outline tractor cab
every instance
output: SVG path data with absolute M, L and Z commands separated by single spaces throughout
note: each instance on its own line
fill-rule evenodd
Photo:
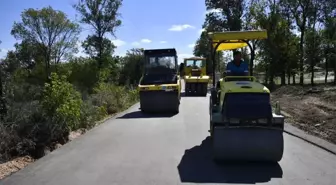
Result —
M 184 74 L 188 76 L 201 76 L 206 75 L 206 58 L 197 57 L 193 57 L 191 58 L 185 58 L 184 61 Z
M 160 49 L 144 50 L 145 64 L 144 72 L 143 77 L 141 81 L 142 85 L 157 84 L 159 84 L 176 83 L 177 79 L 178 71 L 177 56 L 176 51 L 173 47 L 169 49 Z
M 185 96 L 193 95 L 202 96 L 206 96 L 208 91 L 208 85 L 210 78 L 206 73 L 206 58 L 198 57 L 193 57 L 189 58 L 185 58 L 183 64 L 184 68 L 183 70 L 185 85 Z

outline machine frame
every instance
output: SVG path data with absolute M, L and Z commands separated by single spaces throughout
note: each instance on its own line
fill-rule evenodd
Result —
M 281 111 L 277 109 L 275 114 L 270 107 L 264 109 L 268 116 L 264 119 L 258 119 L 258 114 L 257 112 L 254 119 L 249 119 L 255 115 L 252 111 L 249 115 L 248 111 L 243 107 L 238 108 L 234 105 L 236 100 L 234 98 L 242 95 L 246 95 L 245 100 L 254 99 L 255 102 L 259 97 L 261 101 L 270 102 L 270 90 L 261 84 L 256 82 L 256 78 L 252 76 L 226 76 L 217 82 L 215 71 L 216 67 L 216 62 L 215 56 L 217 51 L 226 50 L 232 50 L 248 46 L 250 40 L 258 40 L 267 38 L 267 30 L 257 31 L 239 31 L 208 33 L 210 38 L 209 40 L 211 49 L 211 58 L 213 62 L 212 69 L 213 70 L 211 95 L 209 101 L 210 127 L 209 131 L 213 142 L 215 160 L 220 160 L 221 157 L 230 160 L 249 160 L 277 161 L 281 160 L 283 153 L 283 139 L 284 117 L 278 113 Z M 238 115 L 229 110 L 242 111 L 248 114 L 250 118 L 246 118 L 232 119 L 227 116 L 229 111 L 231 115 Z M 263 153 L 259 151 L 253 152 L 256 146 L 262 150 L 269 149 L 269 151 Z M 265 142 L 265 137 L 273 137 L 276 139 L 270 140 L 270 143 Z M 248 145 L 244 144 L 247 136 L 250 140 Z M 253 110 L 253 102 L 249 108 Z M 247 157 L 246 153 L 251 153 Z M 251 141 L 255 138 L 257 140 Z M 277 108 L 281 107 L 276 105 Z
M 145 66 L 143 74 L 139 81 L 138 87 L 140 98 L 140 108 L 142 112 L 172 112 L 177 113 L 179 112 L 179 108 L 181 96 L 181 82 L 180 77 L 178 71 L 177 53 L 175 48 L 169 48 L 165 49 L 150 49 L 144 50 Z M 158 69 L 160 68 L 154 69 L 149 68 L 150 57 L 155 57 L 156 61 L 158 57 L 166 57 L 174 57 L 174 69 Z M 152 77 L 157 78 L 156 82 L 149 80 L 149 83 L 144 82 L 146 78 L 150 79 Z M 171 82 L 170 77 L 176 79 Z M 163 82 L 162 83 L 162 79 L 169 79 Z
M 184 74 L 185 90 L 185 94 L 186 96 L 193 95 L 197 95 L 206 96 L 208 91 L 208 84 L 210 80 L 210 76 L 207 75 L 206 62 L 207 59 L 202 57 L 191 57 L 189 58 L 184 58 Z M 201 67 L 197 69 L 193 69 L 194 66 L 188 67 L 186 62 L 191 60 L 195 61 L 194 62 L 198 60 L 202 61 Z M 194 73 L 199 73 L 195 75 Z

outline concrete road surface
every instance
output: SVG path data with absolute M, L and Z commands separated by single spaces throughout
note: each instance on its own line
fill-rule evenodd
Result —
M 219 166 L 214 164 L 211 159 L 208 132 L 209 125 L 208 106 L 208 97 L 183 97 L 179 115 L 169 115 L 158 117 L 150 117 L 143 115 L 139 112 L 139 105 L 134 106 L 123 115 L 110 120 L 75 140 L 0 182 L 0 185 L 164 185 L 189 184 L 219 184 L 223 183 L 232 184 L 264 184 L 299 185 L 336 185 L 336 156 L 326 152 L 293 136 L 285 135 L 285 151 L 283 160 L 278 164 L 255 164 L 227 165 Z

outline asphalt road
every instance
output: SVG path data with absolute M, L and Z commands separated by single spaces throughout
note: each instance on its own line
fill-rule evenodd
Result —
M 225 165 L 219 166 L 214 164 L 211 159 L 208 132 L 209 117 L 208 112 L 208 98 L 202 97 L 183 97 L 179 114 L 173 116 L 147 117 L 141 114 L 138 109 L 139 105 L 134 106 L 123 115 L 111 120 L 95 128 L 79 138 L 71 142 L 18 172 L 0 182 L 0 185 L 168 185 L 193 183 L 200 184 L 219 184 L 223 183 L 232 184 L 258 184 L 313 185 L 336 185 L 336 156 L 333 155 L 290 135 L 285 135 L 285 151 L 283 160 L 278 164 L 255 164 Z

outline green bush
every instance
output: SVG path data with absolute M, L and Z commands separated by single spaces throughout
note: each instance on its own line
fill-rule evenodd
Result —
M 73 130 L 79 128 L 79 126 L 81 115 L 81 109 L 83 102 L 81 98 L 81 94 L 74 89 L 72 85 L 67 81 L 66 76 L 59 76 L 55 73 L 52 73 L 51 78 L 51 83 L 45 83 L 44 95 L 42 101 L 42 106 L 48 115 L 49 117 L 53 117 L 62 122 L 65 122 L 68 127 Z
M 105 117 L 107 116 L 107 112 L 104 106 L 97 106 L 93 105 L 91 98 L 82 104 L 81 110 L 81 114 L 80 123 L 79 127 L 85 129 L 89 129 L 95 126 L 97 121 L 101 120 Z
M 134 103 L 138 100 L 138 94 L 136 90 L 131 90 L 123 86 L 117 86 L 113 84 L 107 83 L 100 83 L 94 90 L 95 94 L 92 95 L 92 101 L 94 105 L 101 107 L 101 106 L 105 107 L 106 110 L 108 114 L 113 114 L 122 110 L 123 110 L 128 107 Z

